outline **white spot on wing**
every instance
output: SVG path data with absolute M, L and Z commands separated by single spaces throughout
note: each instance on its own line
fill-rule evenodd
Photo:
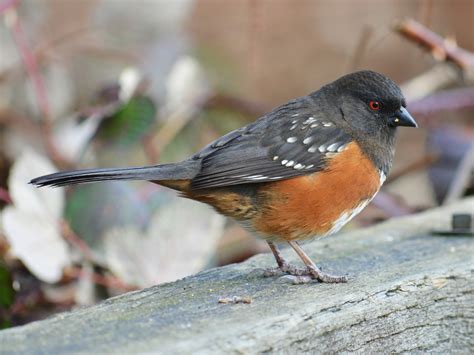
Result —
M 303 140 L 303 144 L 306 144 L 304 145 L 311 143 L 313 141 L 313 137 L 308 137 Z
M 297 141 L 297 137 L 290 137 L 285 140 L 289 143 L 295 143 Z
M 314 145 L 312 146 L 308 149 L 308 152 L 313 153 L 317 151 L 318 147 Z
M 299 170 L 304 168 L 305 166 L 301 164 L 299 164 L 299 163 L 295 165 L 294 168 L 294 169 Z
M 319 149 L 318 147 L 319 152 L 324 153 L 326 150 L 326 145 L 321 145 L 320 147 L 319 145 Z
M 282 160 L 281 163 L 283 165 L 284 165 L 289 161 L 285 159 L 286 160 Z
M 332 144 L 327 147 L 327 151 L 332 152 L 336 152 L 339 145 L 339 143 L 334 143 Z
M 274 161 L 279 159 L 279 155 L 278 157 L 277 155 L 273 157 L 273 159 Z
M 344 145 L 340 146 L 337 150 L 337 152 L 341 152 L 346 149 L 347 145 Z
M 295 114 L 293 114 L 292 117 L 296 117 L 300 115 L 297 113 Z
M 294 161 L 292 160 L 290 161 L 286 164 L 285 165 L 286 167 L 290 167 L 294 165 Z

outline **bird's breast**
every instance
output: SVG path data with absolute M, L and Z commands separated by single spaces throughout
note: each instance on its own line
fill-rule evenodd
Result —
M 265 238 L 270 238 L 278 240 L 295 240 L 331 234 L 336 232 L 362 210 L 372 199 L 378 191 L 384 179 L 384 175 L 378 170 L 370 159 L 366 157 L 358 145 L 352 141 L 345 150 L 330 158 L 325 170 L 311 174 L 263 185 L 259 190 L 257 212 L 252 221 L 253 228 Z

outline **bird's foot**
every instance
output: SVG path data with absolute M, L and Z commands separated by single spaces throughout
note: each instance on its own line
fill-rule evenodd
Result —
M 286 262 L 282 262 L 280 266 L 273 268 L 269 268 L 264 270 L 264 277 L 270 277 L 274 276 L 279 275 L 283 273 L 293 276 L 301 276 L 306 275 L 308 271 L 306 267 L 298 267 L 293 265 Z
M 307 266 L 307 271 L 309 275 L 307 275 L 312 277 L 312 278 L 325 283 L 345 283 L 349 280 L 347 276 L 343 276 L 333 275 L 325 273 L 320 269 L 314 265 L 309 265 L 311 266 Z
M 308 283 L 314 280 L 326 283 L 344 283 L 348 281 L 347 276 L 339 276 L 327 274 L 317 267 L 301 248 L 297 242 L 290 241 L 289 243 L 297 253 L 306 265 L 306 267 L 297 267 L 288 263 L 284 258 L 277 246 L 272 242 L 267 242 L 277 262 L 278 267 L 264 270 L 264 277 L 269 277 L 279 275 L 282 273 L 288 274 L 281 277 L 281 281 L 290 282 L 293 284 L 301 284 Z
M 264 272 L 264 277 L 269 277 L 279 275 L 282 273 L 288 274 L 281 277 L 281 281 L 286 282 L 293 284 L 304 284 L 309 283 L 315 280 L 325 283 L 344 283 L 348 281 L 347 276 L 342 276 L 332 275 L 325 273 L 320 269 L 314 266 L 301 267 L 297 267 L 290 264 L 285 263 L 280 266 L 275 268 L 266 269 Z

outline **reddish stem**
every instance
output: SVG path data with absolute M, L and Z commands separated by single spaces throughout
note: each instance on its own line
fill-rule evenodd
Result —
M 8 191 L 5 189 L 1 187 L 0 188 L 0 201 L 2 201 L 8 204 L 12 204 L 13 202 L 11 197 Z
M 19 2 L 19 0 L 6 0 L 1 3 L 0 4 L 0 15 L 2 15 L 7 11 L 12 8 L 15 8 Z
M 431 51 L 435 58 L 453 62 L 454 63 L 464 70 L 474 67 L 474 54 L 459 47 L 454 43 L 450 43 L 445 39 L 414 20 L 409 19 L 399 23 L 395 29 L 403 36 L 412 41 L 417 43 Z
M 469 87 L 452 89 L 438 92 L 431 95 L 408 103 L 408 109 L 412 115 L 420 115 L 429 116 L 444 111 L 448 111 L 453 112 L 457 111 L 470 110 L 474 109 L 474 88 Z
M 41 114 L 42 118 L 40 122 L 40 130 L 46 150 L 50 158 L 58 165 L 64 167 L 69 166 L 68 162 L 65 161 L 57 150 L 52 139 L 52 125 L 46 87 L 44 83 L 42 75 L 40 73 L 36 56 L 31 49 L 23 31 L 15 6 L 18 5 L 19 1 L 12 1 L 8 7 L 4 6 L 4 15 L 5 22 L 10 31 L 15 42 L 28 76 L 32 83 L 36 97 L 38 108 Z
M 85 259 L 94 263 L 94 259 L 93 254 L 91 250 L 87 244 L 72 230 L 68 222 L 62 219 L 61 224 L 62 234 L 64 238 L 72 245 L 78 249 Z
M 94 272 L 90 275 L 86 273 L 86 272 L 79 268 L 74 268 L 69 271 L 69 276 L 76 278 L 91 277 L 92 281 L 96 284 L 109 288 L 113 288 L 120 289 L 126 291 L 133 291 L 138 289 L 137 287 L 129 285 L 125 283 L 119 279 L 115 277 L 109 276 L 105 276 Z
M 28 74 L 32 82 L 37 99 L 39 109 L 45 121 L 49 121 L 50 117 L 50 112 L 45 85 L 42 77 L 40 74 L 35 55 L 31 50 L 28 44 L 16 11 L 15 7 L 10 7 L 6 13 L 5 11 L 6 22 L 10 30 Z

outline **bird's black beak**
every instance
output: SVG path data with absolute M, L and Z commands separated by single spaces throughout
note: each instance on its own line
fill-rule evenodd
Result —
M 390 121 L 390 125 L 394 127 L 399 126 L 414 127 L 418 127 L 417 123 L 407 110 L 403 107 L 400 107 L 399 111 L 398 111 L 392 116 Z

